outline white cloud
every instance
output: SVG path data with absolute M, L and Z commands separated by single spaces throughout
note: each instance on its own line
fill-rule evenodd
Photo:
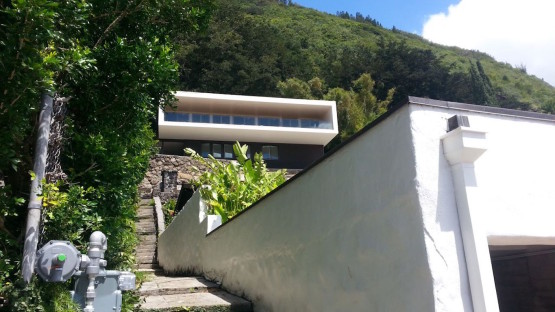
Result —
M 525 65 L 528 73 L 543 79 L 555 87 L 555 19 L 553 15 L 555 11 L 555 0 L 461 0 L 458 4 L 449 6 L 447 13 L 442 13 L 431 15 L 423 26 L 422 37 L 437 43 L 485 52 L 492 56 L 499 61 L 506 62 L 515 66 Z

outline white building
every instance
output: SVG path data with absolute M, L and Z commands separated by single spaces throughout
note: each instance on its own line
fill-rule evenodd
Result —
M 202 155 L 212 154 L 216 158 L 233 158 L 232 144 L 238 141 L 242 144 L 248 144 L 253 153 L 258 152 L 262 153 L 269 167 L 302 169 L 323 155 L 324 146 L 338 134 L 336 106 L 334 101 L 309 100 L 217 94 L 177 91 L 175 95 L 178 100 L 174 107 L 159 110 L 158 125 L 158 135 L 162 154 L 182 155 L 185 147 L 193 148 Z
M 160 238 L 158 250 L 160 263 L 166 271 L 194 272 L 222 282 L 224 287 L 253 301 L 256 311 L 555 311 L 555 116 L 535 113 L 416 98 L 410 98 L 408 103 L 390 111 L 338 148 L 227 223 L 207 234 L 207 223 L 198 196 L 194 196 Z M 454 116 L 465 126 L 448 128 L 448 121 Z

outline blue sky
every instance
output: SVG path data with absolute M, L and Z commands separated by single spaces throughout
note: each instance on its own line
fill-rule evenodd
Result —
M 369 16 L 379 21 L 384 27 L 389 28 L 395 27 L 405 31 L 421 34 L 422 28 L 424 24 L 430 15 L 442 12 L 447 12 L 449 5 L 459 2 L 459 0 L 355 0 L 346 0 L 342 1 L 330 0 L 293 0 L 293 2 L 303 6 L 334 14 L 338 11 L 346 11 L 354 15 L 356 12 L 360 12 L 364 16 Z
M 524 66 L 529 74 L 534 75 L 555 87 L 555 19 L 552 15 L 555 10 L 555 0 L 385 0 L 293 0 L 293 2 L 303 6 L 334 14 L 338 11 L 346 11 L 352 14 L 359 12 L 364 16 L 368 15 L 378 21 L 386 28 L 395 27 L 405 31 L 418 34 L 431 41 L 450 46 L 458 46 L 462 48 L 482 51 L 492 56 L 497 60 L 518 67 Z

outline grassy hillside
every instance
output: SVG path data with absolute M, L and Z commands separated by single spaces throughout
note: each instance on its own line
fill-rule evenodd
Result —
M 377 21 L 335 16 L 294 5 L 285 5 L 269 0 L 248 1 L 244 0 L 217 1 L 218 7 L 208 31 L 192 38 L 180 39 L 181 89 L 188 90 L 254 95 L 280 96 L 277 83 L 293 77 L 306 81 L 318 77 L 324 80 L 326 89 L 337 87 L 350 89 L 354 80 L 364 73 L 370 73 L 376 84 L 374 91 L 377 97 L 383 99 L 391 87 L 396 89 L 394 101 L 400 101 L 410 95 L 536 111 L 555 112 L 555 88 L 535 77 L 527 75 L 524 68 L 514 68 L 508 64 L 497 62 L 491 57 L 483 53 L 433 44 L 418 36 L 400 31 L 382 28 Z

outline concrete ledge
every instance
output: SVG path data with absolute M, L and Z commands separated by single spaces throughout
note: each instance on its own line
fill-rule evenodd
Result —
M 154 199 L 155 207 L 155 214 L 157 222 L 157 235 L 160 236 L 165 230 L 165 220 L 164 215 L 162 210 L 162 206 L 160 198 L 156 196 L 152 199 Z

